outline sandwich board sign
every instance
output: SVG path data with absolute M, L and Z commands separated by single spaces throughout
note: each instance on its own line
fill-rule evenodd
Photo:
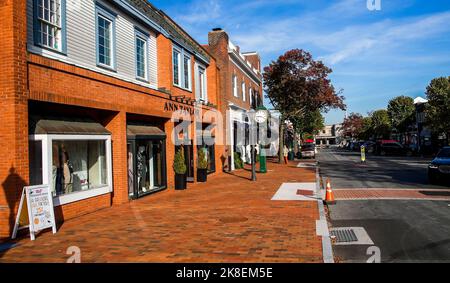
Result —
M 48 185 L 38 185 L 36 186 L 27 186 L 23 188 L 17 216 L 12 235 L 12 239 L 15 239 L 18 231 L 22 229 L 28 228 L 30 233 L 31 240 L 35 240 L 35 233 L 51 227 L 53 232 L 56 233 L 56 225 L 53 204 L 53 198 L 50 189 Z

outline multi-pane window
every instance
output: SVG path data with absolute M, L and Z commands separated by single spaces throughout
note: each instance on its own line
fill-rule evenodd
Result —
M 206 71 L 204 67 L 200 66 L 198 68 L 198 77 L 199 87 L 198 85 L 199 91 L 200 100 L 207 102 L 207 97 L 206 78 Z
M 174 49 L 173 52 L 173 83 L 178 86 L 180 85 L 180 57 L 181 53 L 178 50 Z
M 114 16 L 106 11 L 97 6 L 97 63 L 101 66 L 105 66 L 110 68 L 114 68 L 114 31 Z
M 184 56 L 183 62 L 183 66 L 184 84 L 184 88 L 189 89 L 190 89 L 190 57 L 188 56 Z
M 65 0 L 37 0 L 36 7 L 36 17 L 37 19 L 35 29 L 36 42 L 41 45 L 55 50 L 62 51 L 62 36 L 61 1 Z
M 173 47 L 173 84 L 182 88 L 189 90 L 191 90 L 191 59 L 189 54 L 185 53 L 185 50 L 181 48 L 177 48 Z
M 242 83 L 242 95 L 243 101 L 246 101 L 246 85 L 244 81 Z
M 145 37 L 139 33 L 137 33 L 135 38 L 136 54 L 136 76 L 140 79 L 148 80 L 147 79 L 147 41 Z
M 232 83 L 233 95 L 236 97 L 238 97 L 237 83 L 237 79 L 236 75 L 233 75 L 232 79 Z

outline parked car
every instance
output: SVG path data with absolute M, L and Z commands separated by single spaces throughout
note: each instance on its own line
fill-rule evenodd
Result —
M 428 174 L 429 182 L 432 184 L 436 183 L 440 181 L 450 181 L 450 147 L 443 147 L 436 156 L 431 162 L 428 167 Z
M 302 158 L 315 158 L 316 151 L 316 147 L 314 143 L 308 143 L 301 146 L 301 150 Z
M 366 153 L 373 153 L 375 151 L 376 143 L 372 141 L 367 141 L 363 143 L 363 145 L 365 148 Z
M 403 145 L 398 142 L 394 140 L 383 140 L 377 143 L 375 153 L 382 156 L 389 155 L 412 155 L 412 151 L 408 148 L 403 146 Z

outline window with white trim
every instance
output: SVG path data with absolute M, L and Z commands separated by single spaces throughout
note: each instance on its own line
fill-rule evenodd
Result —
M 184 88 L 187 89 L 191 89 L 191 81 L 190 76 L 191 78 L 191 60 L 190 56 L 186 55 L 184 55 L 183 62 L 183 70 Z
M 191 72 L 192 74 L 191 67 L 191 57 L 184 49 L 173 46 L 173 84 L 184 89 L 191 91 L 192 87 L 192 82 L 191 84 L 192 77 Z
M 148 81 L 148 61 L 147 57 L 148 45 L 148 36 L 138 31 L 136 31 L 135 38 L 135 42 L 136 64 L 136 77 L 139 79 Z
M 238 97 L 237 80 L 237 76 L 234 74 L 232 78 L 232 83 L 233 95 L 236 97 Z
M 102 67 L 115 68 L 115 63 L 114 59 L 115 55 L 114 44 L 115 16 L 100 7 L 96 6 L 96 25 L 97 47 L 97 64 Z
M 56 201 L 54 204 L 59 205 L 79 200 L 101 194 L 112 192 L 111 139 L 109 135 L 51 135 L 41 134 L 39 135 L 30 135 L 29 148 L 30 146 L 29 157 L 30 161 L 29 172 L 31 185 L 48 184 Z
M 250 86 L 249 91 L 249 102 L 250 106 L 252 106 L 253 96 L 252 98 L 253 94 L 253 90 Z
M 199 99 L 202 101 L 206 102 L 208 101 L 207 94 L 207 86 L 206 73 L 206 69 L 202 66 L 198 66 L 198 75 Z
M 244 81 L 242 81 L 242 98 L 245 103 L 246 100 L 246 85 Z
M 62 12 L 63 8 L 61 4 L 61 0 L 35 0 L 35 27 L 34 25 L 35 33 L 35 40 L 36 44 L 52 49 L 59 51 L 63 51 L 62 44 L 63 35 L 62 24 Z
M 180 82 L 181 82 L 180 76 L 181 76 L 180 68 L 180 64 L 181 52 L 180 50 L 174 48 L 173 51 L 173 75 L 174 85 L 179 86 L 181 86 Z

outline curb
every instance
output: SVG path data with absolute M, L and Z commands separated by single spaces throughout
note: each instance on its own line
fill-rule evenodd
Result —
M 325 235 L 328 235 L 329 235 L 329 231 L 328 226 L 329 225 L 323 225 L 326 226 L 326 234 L 321 236 L 322 238 L 323 261 L 325 263 L 334 263 L 334 258 L 333 254 L 331 241 L 330 237 Z M 318 199 L 318 206 L 320 218 L 320 221 L 325 222 L 323 223 L 327 224 L 327 222 L 323 201 L 321 198 L 319 201 Z M 320 183 L 319 168 L 318 164 L 317 163 L 316 170 L 316 191 L 319 192 L 321 191 Z

